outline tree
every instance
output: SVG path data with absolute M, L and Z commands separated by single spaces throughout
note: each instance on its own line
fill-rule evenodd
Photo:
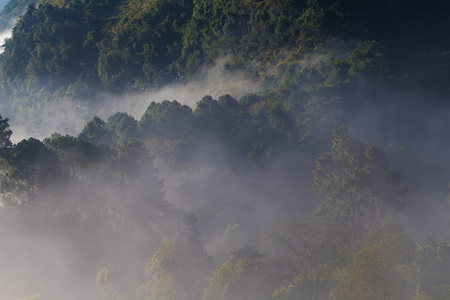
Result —
M 156 169 L 153 165 L 153 157 L 149 156 L 148 151 L 140 141 L 134 138 L 129 138 L 128 140 L 122 141 L 118 144 L 117 149 L 117 153 L 115 159 L 117 163 L 118 170 L 121 174 L 122 179 L 127 182 L 131 181 L 135 179 L 141 179 L 145 180 L 142 172 L 147 172 L 147 174 L 152 174 L 156 173 Z
M 448 299 L 450 292 L 450 243 L 443 241 L 437 244 L 428 238 L 417 244 L 416 251 L 417 258 L 415 264 L 417 269 L 418 281 L 418 293 L 422 295 L 427 295 L 432 296 L 432 299 Z
M 398 298 L 391 298 L 392 288 L 395 288 L 390 285 L 392 279 L 388 277 L 389 266 L 385 260 L 383 251 L 377 244 L 365 247 L 354 256 L 354 265 L 349 274 L 344 286 L 338 291 L 334 291 L 337 295 L 336 299 L 349 300 L 366 299 L 370 300 L 385 299 L 400 299 Z
M 374 41 L 366 41 L 359 44 L 357 48 L 348 56 L 347 60 L 350 66 L 349 75 L 354 78 L 365 80 L 370 79 L 377 80 L 384 79 L 388 73 L 388 65 L 386 56 L 387 48 L 386 44 Z
M 223 110 L 218 101 L 213 99 L 211 96 L 204 96 L 197 104 L 196 108 L 193 113 L 196 119 L 198 129 L 204 132 L 218 134 L 222 134 L 225 129 L 226 125 L 226 121 Z
M 225 262 L 217 266 L 216 267 L 210 280 L 208 288 L 203 291 L 202 300 L 217 300 L 215 299 L 225 300 L 226 293 L 229 286 L 239 280 L 244 269 L 248 263 L 246 259 L 238 259 L 233 263 L 233 259 L 229 259 Z
M 339 127 L 333 131 L 331 151 L 322 153 L 316 160 L 318 166 L 313 170 L 314 178 L 313 189 L 315 193 L 320 195 L 325 194 L 326 198 L 317 208 L 315 214 L 333 222 L 355 226 L 357 221 L 369 212 L 372 217 L 383 215 L 385 206 L 390 206 L 397 210 L 402 209 L 406 204 L 400 199 L 406 194 L 406 189 L 402 186 L 399 173 L 389 169 L 389 163 L 384 153 L 375 147 L 357 140 L 350 135 L 348 127 Z
M 78 136 L 80 138 L 88 142 L 95 143 L 93 144 L 98 144 L 102 142 L 106 143 L 107 133 L 106 123 L 103 120 L 96 116 L 94 116 L 92 120 L 86 124 L 86 125 Z
M 150 295 L 149 299 L 156 300 L 175 300 L 177 295 L 174 284 L 173 270 L 175 266 L 173 259 L 174 243 L 171 241 L 163 238 L 160 243 L 160 244 L 154 253 L 147 261 L 145 269 L 145 273 L 150 280 L 138 289 L 138 293 L 140 294 L 146 291 L 150 291 Z
M 113 145 L 117 145 L 121 142 L 126 142 L 130 138 L 137 136 L 137 121 L 131 116 L 125 113 L 118 112 L 108 118 L 107 123 L 106 121 L 106 126 L 110 140 Z
M 239 117 L 240 111 L 239 102 L 228 94 L 219 97 L 218 100 L 219 104 L 222 108 L 227 120 L 226 121 L 230 130 L 231 131 L 236 132 L 237 128 L 236 129 L 237 124 L 239 121 Z
M 5 159 L 8 154 L 11 147 L 12 147 L 12 143 L 10 140 L 10 136 L 12 135 L 12 131 L 9 128 L 8 118 L 3 119 L 0 114 L 0 162 L 2 166 L 2 173 L 6 171 L 5 168 L 7 168 L 6 160 Z
M 104 159 L 105 151 L 99 146 L 97 146 L 80 138 L 76 138 L 68 135 L 58 137 L 45 139 L 44 142 L 48 147 L 56 151 L 63 167 L 69 171 L 70 175 L 77 178 L 81 176 L 88 166 L 99 162 Z
M 130 222 L 145 230 L 155 227 L 158 222 L 158 218 L 161 217 L 170 205 L 168 201 L 164 199 L 165 194 L 162 189 L 163 181 L 156 176 L 157 170 L 153 163 L 153 157 L 149 156 L 147 151 L 141 142 L 131 137 L 128 141 L 119 143 L 115 160 L 114 169 L 111 171 L 116 173 L 116 182 L 108 189 L 112 199 L 121 199 L 116 203 L 110 203 L 117 208 L 117 210 L 125 212 L 125 219 Z
M 7 118 L 3 119 L 0 114 L 0 153 L 1 155 L 6 154 L 3 152 L 12 146 L 12 142 L 10 140 L 11 134 L 12 136 L 12 132 L 9 128 L 9 119 Z
M 123 293 L 119 287 L 123 285 L 123 280 L 124 280 L 123 276 L 118 268 L 108 265 L 103 268 L 98 272 L 96 280 L 96 284 L 99 291 L 101 292 L 103 299 L 114 300 L 121 300 L 125 299 Z
M 194 125 L 194 119 L 192 109 L 186 105 L 181 105 L 177 100 L 172 101 L 165 100 L 160 103 L 152 102 L 138 123 L 138 128 L 142 137 L 157 138 L 180 139 L 185 138 L 191 135 Z
M 321 299 L 326 296 L 332 280 L 331 270 L 345 238 L 345 233 L 342 228 L 320 224 L 285 223 L 280 225 L 263 235 L 262 245 L 267 251 L 271 258 L 279 261 L 288 263 L 289 268 L 284 268 L 284 273 L 285 280 L 282 286 L 277 289 L 273 294 L 273 298 L 278 299 L 299 299 Z
M 389 220 L 384 220 L 370 230 L 368 239 L 360 250 L 353 256 L 353 263 L 344 274 L 343 279 L 339 285 L 331 291 L 332 300 L 357 300 L 361 299 L 374 300 L 384 299 L 389 300 L 406 300 L 411 299 L 414 294 L 414 289 L 412 277 L 414 273 L 412 269 L 414 254 L 414 249 L 412 244 L 408 239 L 405 232 L 401 226 Z
M 56 193 L 61 186 L 57 184 L 67 178 L 67 174 L 61 169 L 59 159 L 56 153 L 52 150 L 48 148 L 40 141 L 31 137 L 30 139 L 21 141 L 11 149 L 5 157 L 7 164 L 7 170 L 0 183 L 1 192 L 4 194 L 3 205 L 20 206 L 33 206 L 50 197 Z
M 329 99 L 325 97 L 318 98 L 314 97 L 307 102 L 303 107 L 303 111 L 297 116 L 296 122 L 300 132 L 299 141 L 305 143 L 312 143 L 315 141 L 321 141 L 328 137 L 332 128 L 336 126 L 338 115 L 339 117 L 340 111 L 338 104 L 337 106 L 338 99 L 334 98 Z

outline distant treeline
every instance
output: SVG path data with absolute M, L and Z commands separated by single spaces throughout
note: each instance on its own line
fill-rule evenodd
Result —
M 417 86 L 446 89 L 448 85 L 447 67 L 449 63 L 448 49 L 450 32 L 445 20 L 450 6 L 447 1 L 400 0 L 392 1 L 338 1 L 318 0 L 310 1 L 236 0 L 220 1 L 164 0 L 146 1 L 130 0 L 86 1 L 48 0 L 38 5 L 30 5 L 15 25 L 12 38 L 7 40 L 0 62 L 2 95 L 27 102 L 31 99 L 50 99 L 64 96 L 87 100 L 99 92 L 104 93 L 138 92 L 173 82 L 187 80 L 202 67 L 212 64 L 219 57 L 229 57 L 225 69 L 246 69 L 257 78 L 270 81 L 274 75 L 284 74 L 293 63 L 312 51 L 333 49 L 333 42 L 340 41 L 338 58 L 346 56 L 357 48 L 357 42 L 379 43 L 384 45 L 383 57 L 366 46 L 350 67 L 354 73 L 367 68 L 371 74 L 388 78 L 395 85 Z M 11 0 L 2 13 L 8 16 L 22 9 L 24 1 Z M 337 77 L 348 70 L 349 66 L 335 63 L 331 75 Z

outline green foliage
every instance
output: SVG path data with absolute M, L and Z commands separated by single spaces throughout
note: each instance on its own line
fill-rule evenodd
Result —
M 205 96 L 198 102 L 194 111 L 195 118 L 201 123 L 208 124 L 214 124 L 212 123 L 220 124 L 220 121 L 223 115 L 222 108 L 217 100 L 214 100 L 211 96 L 207 95 L 209 96 Z M 215 125 L 218 126 L 220 125 Z
M 2 258 L 14 251 L 18 256 L 23 252 L 26 236 L 37 234 L 45 238 L 70 240 L 70 244 L 77 252 L 75 274 L 86 276 L 86 281 L 92 283 L 92 270 L 115 258 L 121 258 L 113 263 L 119 267 L 106 266 L 97 275 L 97 287 L 105 299 L 142 299 L 135 294 L 138 284 L 134 285 L 129 278 L 141 278 L 138 266 L 146 259 L 141 249 L 149 249 L 157 238 L 167 234 L 183 247 L 183 256 L 185 261 L 192 257 L 200 261 L 204 254 L 196 227 L 197 217 L 180 209 L 175 209 L 164 199 L 163 182 L 157 177 L 153 159 L 140 141 L 131 138 L 122 142 L 115 149 L 105 145 L 95 145 L 80 138 L 55 133 L 43 143 L 35 139 L 24 140 L 16 145 L 11 145 L 5 153 L 1 174 L 2 207 L 1 211 L 2 238 L 19 229 L 21 233 L 17 235 L 17 243 L 5 243 Z M 173 294 L 174 280 L 161 273 L 166 263 L 156 264 L 159 258 L 165 261 L 167 247 L 158 250 L 149 262 L 146 272 L 152 282 L 153 278 L 158 281 L 151 289 L 155 294 L 152 299 L 179 299 L 178 294 Z M 45 257 L 56 251 L 45 244 Z M 173 282 L 164 292 L 160 290 L 163 282 Z M 41 256 L 26 251 L 26 256 L 35 259 Z M 190 279 L 181 281 L 187 286 L 184 290 L 189 290 Z M 34 276 L 22 273 L 26 281 Z M 5 119 L 5 130 L 9 130 L 7 124 Z M 191 266 L 197 263 L 192 259 Z M 123 257 L 131 258 L 124 261 Z
M 1 32 L 11 27 L 12 23 L 22 14 L 25 12 L 28 5 L 38 3 L 43 1 L 27 0 L 9 0 L 3 8 L 0 13 L 0 32 Z
M 400 175 L 396 172 L 389 169 L 389 164 L 383 152 L 356 139 L 350 135 L 348 128 L 340 127 L 333 131 L 331 151 L 323 153 L 316 161 L 318 166 L 313 170 L 314 178 L 313 191 L 320 195 L 325 194 L 326 198 L 316 210 L 316 214 L 339 224 L 356 225 L 362 217 L 368 213 L 372 216 L 378 216 L 383 214 L 383 207 L 387 205 L 400 210 L 405 204 L 400 200 L 407 190 L 401 185 Z
M 33 138 L 21 141 L 10 150 L 4 158 L 7 164 L 5 175 L 1 178 L 0 189 L 4 196 L 3 201 L 3 205 L 16 207 L 29 206 L 35 206 L 50 198 L 58 190 L 57 183 L 64 180 L 67 176 L 61 168 L 59 159 L 55 152 L 49 149 L 40 141 Z
M 103 299 L 117 300 L 121 300 L 125 299 L 123 293 L 117 290 L 117 286 L 120 286 L 123 279 L 121 275 L 120 270 L 112 266 L 108 265 L 103 268 L 98 272 L 96 280 L 96 284 L 99 291 L 101 292 Z
M 338 118 L 341 112 L 338 105 L 339 100 L 335 98 L 330 99 L 323 97 L 319 98 L 312 98 L 304 105 L 304 109 L 297 117 L 297 126 L 300 132 L 299 141 L 303 143 L 312 143 L 310 142 L 325 140 L 329 135 L 331 128 L 335 128 L 338 122 Z
M 157 170 L 153 163 L 153 157 L 150 157 L 147 151 L 142 143 L 134 138 L 131 138 L 124 142 L 120 142 L 117 149 L 117 153 L 114 159 L 114 169 L 115 179 L 118 184 L 114 190 L 110 191 L 122 194 L 128 201 L 124 203 L 119 203 L 119 207 L 123 207 L 127 213 L 126 217 L 143 226 L 150 226 L 151 222 L 155 222 L 157 217 L 163 215 L 170 206 L 170 203 L 164 199 L 165 193 L 162 191 L 163 183 L 156 175 Z M 142 214 L 145 210 L 146 214 Z
M 250 110 L 250 114 L 253 118 L 253 120 L 258 128 L 258 131 L 262 131 L 267 130 L 275 136 L 283 136 L 284 131 L 289 127 L 289 122 L 288 117 L 286 113 L 283 109 L 278 101 L 274 101 L 268 100 L 269 101 L 260 102 L 251 106 Z
M 210 277 L 209 286 L 203 292 L 202 300 L 209 300 L 216 299 L 225 300 L 226 295 L 227 291 L 231 284 L 235 283 L 239 280 L 244 269 L 247 266 L 248 262 L 246 259 L 239 259 L 234 262 L 230 259 L 225 262 L 217 266 L 216 267 L 211 278 Z
M 130 180 L 136 178 L 140 172 L 139 173 L 140 169 L 154 170 L 153 163 L 153 159 L 149 157 L 148 152 L 144 146 L 139 140 L 132 138 L 128 139 L 128 140 L 120 142 L 117 148 L 117 154 L 115 158 L 117 162 L 121 165 L 120 169 L 124 176 Z
M 388 66 L 386 54 L 387 48 L 386 44 L 374 41 L 365 41 L 367 42 L 360 43 L 356 49 L 346 58 L 350 66 L 349 73 L 351 77 L 356 79 L 361 78 L 366 80 L 371 79 L 385 79 L 388 73 Z
M 389 79 L 393 73 L 397 84 L 417 79 L 401 76 L 416 71 L 404 60 L 422 58 L 432 65 L 440 88 L 444 88 L 448 78 L 444 70 L 448 59 L 445 46 L 448 41 L 448 30 L 440 24 L 449 5 L 443 1 L 433 1 L 433 5 L 422 5 L 421 0 L 414 0 L 414 5 L 402 0 L 387 2 L 369 1 L 366 7 L 357 1 L 318 1 L 229 0 L 213 1 L 151 0 L 72 1 L 50 0 L 36 7 L 31 4 L 15 26 L 12 38 L 7 40 L 1 62 L 1 93 L 20 102 L 30 100 L 44 100 L 66 96 L 84 100 L 92 99 L 99 92 L 121 93 L 142 91 L 176 81 L 188 79 L 203 66 L 212 64 L 218 57 L 227 57 L 225 69 L 230 70 L 243 68 L 261 78 L 288 73 L 291 65 L 301 65 L 297 84 L 318 88 L 322 85 L 339 86 Z M 358 45 L 349 47 L 347 54 L 330 52 L 326 66 L 304 64 L 302 58 L 308 60 L 310 52 L 322 48 L 328 51 L 326 41 L 335 38 L 363 41 Z M 30 2 L 23 0 L 11 0 L 3 12 L 9 19 Z M 434 30 L 424 31 L 419 22 L 429 25 Z M 401 36 L 414 37 L 405 41 Z M 442 42 L 429 42 L 434 38 Z M 422 80 L 421 85 L 430 84 Z
M 354 268 L 350 271 L 347 285 L 335 299 L 361 299 L 362 297 L 365 299 L 405 299 L 390 296 L 396 287 L 391 286 L 392 280 L 388 275 L 389 266 L 385 261 L 385 257 L 383 251 L 376 245 L 364 248 L 359 252 L 357 253 L 354 259 Z
M 263 235 L 262 246 L 269 251 L 271 257 L 280 261 L 287 260 L 292 268 L 291 274 L 287 274 L 286 279 L 281 286 L 273 294 L 273 299 L 294 299 L 297 297 L 304 299 L 320 299 L 326 296 L 327 287 L 329 288 L 332 284 L 332 270 L 338 255 L 345 239 L 345 234 L 342 228 L 318 224 L 306 224 L 297 223 L 293 224 L 282 224 Z
M 75 79 L 80 68 L 83 51 L 79 32 L 83 30 L 79 23 L 80 14 L 81 10 L 58 9 L 48 4 L 44 4 L 36 8 L 32 5 L 29 6 L 27 12 L 20 18 L 13 31 L 13 38 L 8 40 L 5 45 L 5 55 L 7 63 L 3 65 L 3 70 L 5 77 L 13 80 L 17 78 L 27 79 L 26 84 L 45 84 L 58 87 L 66 80 Z
M 86 125 L 78 136 L 80 138 L 88 142 L 94 143 L 95 144 L 106 143 L 107 139 L 108 129 L 106 128 L 106 124 L 103 120 L 96 116 L 94 116 L 94 118 L 89 122 Z
M 192 145 L 188 141 L 182 140 L 156 139 L 145 140 L 145 146 L 151 154 L 155 156 L 155 162 L 158 166 L 162 168 L 175 169 L 180 169 L 185 166 L 189 163 L 190 151 Z
M 159 103 L 152 102 L 138 123 L 139 135 L 146 138 L 158 138 L 181 139 L 192 135 L 194 127 L 194 119 L 191 108 L 186 105 L 181 105 L 177 100 L 172 101 L 165 100 Z
M 108 118 L 105 125 L 108 133 L 108 137 L 109 143 L 112 143 L 112 145 L 117 145 L 121 143 L 125 142 L 130 138 L 136 137 L 138 133 L 137 125 L 137 121 L 131 116 L 126 113 L 122 113 L 118 112 Z M 101 128 L 101 124 L 97 123 L 99 128 Z
M 98 61 L 98 74 L 107 90 L 120 91 L 131 86 L 138 89 L 143 89 L 153 86 L 157 86 L 174 79 L 176 75 L 172 66 L 171 66 L 181 53 L 182 28 L 189 18 L 191 13 L 191 6 L 190 1 L 146 1 L 130 0 L 119 7 L 119 21 L 108 30 L 108 38 L 101 49 Z
M 175 300 L 177 295 L 174 283 L 174 278 L 172 274 L 174 266 L 173 253 L 175 244 L 171 241 L 163 238 L 160 243 L 160 244 L 154 253 L 147 261 L 145 269 L 145 273 L 150 280 L 144 285 L 139 288 L 138 293 L 142 294 L 146 291 L 150 291 L 149 298 L 147 299 L 158 300 Z
M 1 156 L 5 155 L 8 148 L 12 147 L 12 143 L 10 140 L 11 134 L 12 136 L 12 132 L 9 128 L 9 119 L 7 118 L 3 119 L 0 115 L 0 152 Z
M 108 265 L 97 274 L 97 286 L 105 299 L 131 299 L 135 293 L 128 290 L 128 274 L 133 274 L 144 249 L 149 249 L 153 238 L 168 234 L 174 242 L 163 239 L 146 264 L 147 281 L 139 290 L 141 296 L 151 299 L 182 299 L 193 281 L 190 266 L 203 257 L 203 245 L 198 237 L 196 216 L 171 206 L 166 199 L 154 162 L 170 164 L 176 173 L 167 187 L 185 185 L 180 197 L 206 199 L 215 210 L 201 209 L 211 220 L 225 213 L 225 205 L 246 208 L 245 193 L 228 193 L 240 180 L 265 192 L 275 181 L 245 180 L 255 169 L 259 175 L 295 162 L 322 150 L 322 143 L 338 123 L 340 110 L 352 105 L 350 98 L 356 87 L 368 88 L 370 83 L 386 81 L 391 84 L 428 84 L 411 71 L 418 57 L 435 77 L 427 78 L 443 92 L 447 89 L 449 27 L 441 26 L 449 7 L 445 1 L 397 0 L 390 1 L 202 0 L 113 0 L 103 1 L 49 0 L 38 6 L 31 5 L 17 23 L 0 56 L 0 93 L 15 106 L 39 107 L 38 101 L 50 103 L 61 96 L 89 102 L 96 93 L 142 92 L 171 82 L 188 80 L 192 74 L 220 57 L 227 57 L 223 68 L 227 73 L 243 67 L 257 78 L 273 78 L 272 88 L 261 93 L 247 95 L 238 100 L 227 94 L 216 99 L 204 96 L 194 110 L 176 101 L 151 102 L 139 122 L 126 113 L 116 113 L 105 121 L 95 116 L 77 137 L 55 135 L 43 141 L 28 138 L 13 146 L 7 119 L 0 118 L 2 222 L 1 233 L 8 230 L 6 215 L 14 208 L 18 215 L 29 210 L 37 221 L 43 212 L 49 231 L 67 235 L 81 250 L 83 258 L 124 257 L 123 246 L 132 261 L 118 269 Z M 387 207 L 403 208 L 404 189 L 397 172 L 390 170 L 386 157 L 382 151 L 351 136 L 348 129 L 341 127 L 333 131 L 330 150 L 319 155 L 314 172 L 314 192 L 325 197 L 310 222 L 279 225 L 262 236 L 268 257 L 249 267 L 246 259 L 239 256 L 215 267 L 202 299 L 232 299 L 241 290 L 264 284 L 264 291 L 276 287 L 261 297 L 283 299 L 435 299 L 449 299 L 449 246 L 447 242 L 436 244 L 429 240 L 418 245 L 415 258 L 405 232 L 397 225 L 385 220 Z M 238 225 L 228 225 L 223 236 L 210 242 L 208 250 L 216 257 L 222 257 L 245 242 Z M 209 159 L 221 167 L 219 180 L 210 179 L 216 170 L 207 163 L 199 167 L 197 149 L 206 149 L 203 161 Z M 11 1 L 3 12 L 13 17 L 27 0 Z M 296 190 L 292 179 L 273 198 L 285 204 L 281 196 Z M 195 181 L 203 180 L 213 187 L 214 193 L 196 191 Z M 333 52 L 325 41 L 342 39 L 345 50 Z M 175 242 L 182 244 L 182 260 L 175 260 Z M 205 227 L 224 226 L 201 219 Z M 105 248 L 97 239 L 113 240 Z M 38 210 L 39 203 L 51 203 L 44 210 Z M 226 151 L 217 151 L 217 145 L 227 145 Z M 188 208 L 192 203 L 177 199 Z M 195 176 L 204 171 L 206 176 Z
M 300 51 L 306 50 L 321 43 L 323 30 L 322 21 L 324 16 L 322 8 L 303 1 L 285 1 L 281 2 L 268 0 L 264 1 L 203 1 L 195 2 L 192 17 L 187 26 L 183 40 L 184 44 L 183 51 L 178 63 L 179 68 L 186 66 L 185 72 L 189 74 L 196 70 L 204 63 L 212 63 L 216 57 L 232 54 L 237 59 L 230 62 L 230 66 L 240 66 L 239 61 L 248 61 L 253 59 L 264 60 L 272 60 L 275 53 L 286 47 L 291 47 Z
M 340 300 L 363 299 L 411 299 L 414 289 L 412 285 L 411 278 L 412 271 L 410 267 L 414 257 L 410 243 L 407 239 L 406 234 L 400 226 L 388 221 L 383 221 L 373 229 L 367 243 L 354 255 L 353 264 L 348 273 L 338 287 L 332 290 L 332 299 Z
M 95 46 L 95 41 L 101 37 L 101 28 L 105 23 L 105 12 L 112 9 L 105 3 L 75 1 L 67 5 L 55 6 L 48 3 L 41 4 L 38 6 L 30 5 L 27 10 L 17 22 L 12 34 L 12 38 L 7 40 L 5 44 L 5 50 L 2 54 L 2 66 L 3 92 L 10 91 L 16 93 L 16 97 L 28 99 L 33 97 L 40 101 L 55 97 L 69 95 L 73 97 L 81 97 L 89 95 L 88 91 L 98 84 L 99 80 L 92 76 L 95 72 L 94 66 L 97 60 L 98 50 Z M 31 95 L 39 91 L 39 95 Z

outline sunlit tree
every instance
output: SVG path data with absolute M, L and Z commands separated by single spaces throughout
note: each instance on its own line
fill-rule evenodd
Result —
M 330 221 L 353 226 L 365 216 L 373 217 L 383 215 L 385 207 L 391 207 L 398 210 L 406 206 L 402 199 L 407 190 L 402 186 L 399 173 L 389 169 L 389 163 L 384 153 L 375 147 L 358 140 L 351 136 L 348 128 L 341 127 L 333 130 L 331 150 L 323 153 L 316 159 L 317 167 L 313 170 L 314 178 L 313 191 L 320 195 L 325 195 L 325 199 L 317 208 L 315 214 Z
M 235 261 L 228 259 L 227 261 L 217 266 L 216 267 L 211 278 L 210 277 L 209 286 L 203 292 L 202 300 L 217 300 L 215 299 L 225 300 L 227 291 L 230 285 L 234 283 L 241 278 L 242 273 L 245 267 L 248 263 L 246 259 L 239 259 Z
M 349 266 L 344 266 L 344 272 L 341 272 L 340 284 L 331 291 L 331 299 L 336 300 L 358 300 L 362 299 L 373 300 L 385 299 L 388 300 L 408 300 L 412 298 L 415 292 L 414 283 L 414 271 L 413 267 L 414 253 L 414 249 L 412 244 L 408 239 L 405 232 L 402 227 L 395 223 L 387 220 L 376 225 L 373 229 L 369 231 L 369 237 L 361 249 L 353 257 L 353 263 Z
M 97 289 L 101 292 L 103 299 L 112 300 L 125 300 L 125 296 L 120 288 L 121 284 L 124 279 L 119 269 L 110 265 L 107 265 L 98 272 L 96 280 Z
M 51 138 L 44 139 L 44 142 L 48 147 L 57 152 L 59 158 L 62 166 L 68 170 L 71 176 L 78 178 L 83 175 L 90 165 L 99 164 L 105 157 L 108 153 L 108 149 L 103 147 L 97 146 L 80 138 L 76 138 L 68 135 L 63 136 L 58 136 Z
M 175 280 L 173 274 L 174 269 L 176 265 L 173 258 L 173 253 L 175 245 L 172 241 L 163 238 L 161 241 L 159 246 L 153 254 L 147 261 L 145 269 L 145 273 L 149 279 L 148 282 L 138 288 L 138 293 L 148 295 L 146 299 L 157 300 L 173 300 L 177 299 L 177 293 L 175 287 Z
M 107 118 L 106 127 L 108 134 L 109 142 L 113 144 L 113 145 L 117 145 L 122 142 L 126 142 L 130 138 L 137 137 L 137 121 L 131 116 L 126 113 L 119 112 Z

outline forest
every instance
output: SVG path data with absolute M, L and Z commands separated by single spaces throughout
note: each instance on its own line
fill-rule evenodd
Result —
M 6 36 L 0 48 L 0 268 L 0 300 L 138 300 L 294 300 L 450 300 L 450 28 L 447 23 L 450 5 L 446 0 L 109 0 L 9 0 L 0 6 L 0 37 Z

